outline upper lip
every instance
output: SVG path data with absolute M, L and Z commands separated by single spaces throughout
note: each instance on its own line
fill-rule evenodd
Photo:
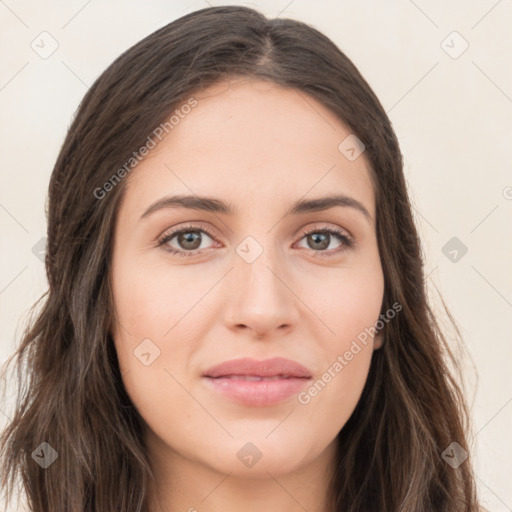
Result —
M 239 376 L 246 375 L 264 377 L 282 376 L 284 378 L 290 377 L 301 378 L 311 378 L 311 374 L 307 368 L 294 361 L 279 357 L 263 360 L 257 360 L 249 358 L 243 358 L 226 361 L 207 370 L 203 374 L 204 377 L 209 377 L 214 378 L 230 376 Z

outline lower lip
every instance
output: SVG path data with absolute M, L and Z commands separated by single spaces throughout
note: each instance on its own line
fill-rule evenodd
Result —
M 250 381 L 227 378 L 218 378 L 204 377 L 205 381 L 215 390 L 234 401 L 244 405 L 261 407 L 275 405 L 299 393 L 311 379 L 307 378 L 290 378 L 275 380 Z

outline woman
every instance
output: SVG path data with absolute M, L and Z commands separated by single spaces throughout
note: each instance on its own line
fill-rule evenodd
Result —
M 15 355 L 21 378 L 27 373 L 26 393 L 19 394 L 17 411 L 1 437 L 2 486 L 13 493 L 15 477 L 20 477 L 32 511 L 306 510 L 311 511 L 479 511 L 468 451 L 468 416 L 463 394 L 446 366 L 450 352 L 427 302 L 421 250 L 406 189 L 399 146 L 385 110 L 353 64 L 328 38 L 301 22 L 267 18 L 246 7 L 216 7 L 193 12 L 156 31 L 121 55 L 100 77 L 84 97 L 56 162 L 49 187 L 47 273 L 50 288 L 43 308 Z

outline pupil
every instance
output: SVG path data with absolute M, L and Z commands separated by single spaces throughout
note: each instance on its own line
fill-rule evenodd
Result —
M 195 231 L 189 231 L 191 232 L 181 233 L 178 240 L 180 245 L 184 248 L 193 250 L 199 248 L 201 240 L 199 232 Z
M 317 233 L 317 234 L 310 235 L 310 239 L 311 237 L 316 245 L 319 241 L 321 245 L 320 247 L 315 247 L 315 249 L 323 249 L 327 248 L 329 244 L 328 241 L 328 235 L 326 234 Z M 323 240 L 320 239 L 324 238 L 323 239 Z

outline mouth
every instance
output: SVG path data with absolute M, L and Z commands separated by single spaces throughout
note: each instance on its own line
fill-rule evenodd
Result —
M 215 377 L 217 379 L 230 379 L 234 380 L 253 381 L 272 381 L 284 379 L 297 378 L 285 375 L 278 375 L 267 377 L 268 376 L 248 375 L 225 375 L 227 376 Z
M 296 362 L 282 358 L 276 358 L 259 361 L 246 358 L 242 359 L 227 361 L 208 370 L 201 376 L 210 389 L 222 397 L 246 406 L 266 407 L 278 404 L 297 394 L 308 384 L 312 377 L 308 369 Z

